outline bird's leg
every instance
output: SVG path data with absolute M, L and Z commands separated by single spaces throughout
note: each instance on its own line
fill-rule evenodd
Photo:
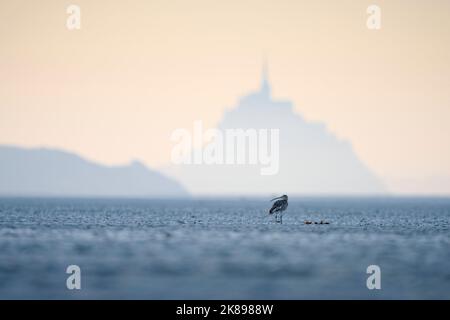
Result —
M 280 213 L 280 222 L 282 225 L 282 213 Z
M 278 213 L 277 211 L 275 214 L 275 220 L 277 224 L 279 222 Z

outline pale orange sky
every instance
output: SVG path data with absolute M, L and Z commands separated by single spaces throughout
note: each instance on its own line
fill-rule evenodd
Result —
M 191 128 L 194 120 L 203 120 L 206 126 L 215 126 L 226 108 L 236 105 L 237 98 L 259 87 L 262 57 L 268 57 L 270 77 L 275 97 L 292 100 L 306 120 L 323 122 L 338 137 L 351 141 L 358 156 L 367 166 L 382 178 L 392 192 L 450 193 L 450 0 L 334 1 L 265 0 L 189 1 L 158 0 L 102 1 L 83 0 L 73 1 L 42 0 L 38 1 L 0 1 L 0 144 L 63 148 L 104 164 L 120 164 L 137 158 L 152 167 L 165 166 L 170 160 L 170 133 L 177 128 Z M 382 12 L 382 30 L 372 32 L 366 28 L 366 8 L 371 4 L 380 5 Z M 74 3 L 81 7 L 81 30 L 68 31 L 66 27 L 66 7 Z

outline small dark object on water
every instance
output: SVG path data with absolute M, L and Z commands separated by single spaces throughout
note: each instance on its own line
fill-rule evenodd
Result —
M 304 224 L 309 224 L 307 225 L 312 224 L 321 224 L 319 225 L 327 224 L 331 224 L 328 222 L 324 222 L 322 219 L 320 222 L 304 221 Z

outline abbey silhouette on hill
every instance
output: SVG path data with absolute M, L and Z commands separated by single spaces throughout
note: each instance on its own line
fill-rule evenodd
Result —
M 169 172 L 180 181 L 194 194 L 267 194 L 274 193 L 338 195 L 365 194 L 369 195 L 386 193 L 386 191 L 380 179 L 358 158 L 349 142 L 340 140 L 328 130 L 324 124 L 305 121 L 300 114 L 294 112 L 293 105 L 290 101 L 278 101 L 272 97 L 270 85 L 267 74 L 267 69 L 264 65 L 260 89 L 240 99 L 237 106 L 226 112 L 216 128 L 221 130 L 234 129 L 279 129 L 279 172 L 274 175 L 261 175 L 259 166 L 251 165 L 225 165 L 213 164 L 191 165 L 183 164 L 170 168 Z

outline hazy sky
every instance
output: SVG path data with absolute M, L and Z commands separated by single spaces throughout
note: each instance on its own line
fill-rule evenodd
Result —
M 270 77 L 275 97 L 292 100 L 306 120 L 324 122 L 334 134 L 351 142 L 360 159 L 386 182 L 390 190 L 397 192 L 450 192 L 450 0 L 335 1 L 265 0 L 190 1 L 155 0 L 103 1 L 98 0 L 50 1 L 0 0 L 0 143 L 27 146 L 46 146 L 66 149 L 106 164 L 119 164 L 138 159 L 153 167 L 166 165 L 170 160 L 170 135 L 175 128 L 191 128 L 194 120 L 203 120 L 206 126 L 215 126 L 226 108 L 235 106 L 238 98 L 259 86 L 263 55 L 268 58 Z M 66 7 L 74 3 L 81 7 L 81 30 L 69 31 L 66 27 Z M 382 29 L 378 31 L 367 30 L 367 6 L 378 4 L 382 11 Z

